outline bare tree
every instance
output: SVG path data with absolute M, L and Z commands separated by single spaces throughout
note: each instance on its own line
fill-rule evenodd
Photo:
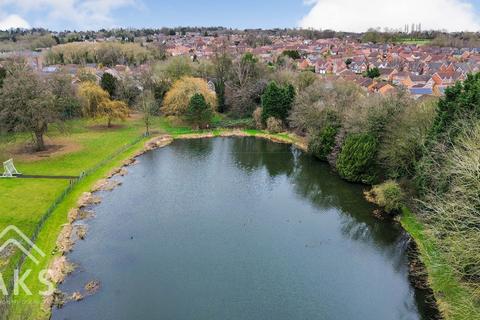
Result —
M 225 93 L 226 82 L 228 78 L 231 69 L 232 61 L 227 51 L 227 45 L 224 41 L 221 46 L 215 48 L 215 55 L 213 60 L 215 80 L 215 90 L 217 95 L 218 111 L 221 113 L 225 112 L 226 108 Z
M 156 103 L 154 95 L 151 91 L 147 90 L 143 91 L 138 100 L 137 104 L 137 108 L 142 114 L 145 127 L 145 134 L 146 136 L 150 135 L 151 120 L 156 108 Z
M 260 75 L 266 72 L 260 72 L 256 57 L 249 53 L 248 53 L 241 57 L 240 57 L 233 61 L 231 75 L 229 80 L 226 84 L 226 102 L 229 106 L 232 113 L 238 116 L 250 115 L 253 111 L 260 103 L 260 96 L 265 88 L 267 83 L 266 79 L 261 79 Z

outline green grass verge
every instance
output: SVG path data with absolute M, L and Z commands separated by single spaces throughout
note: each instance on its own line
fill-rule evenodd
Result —
M 245 129 L 247 130 L 242 130 L 246 133 L 251 136 L 262 136 L 275 138 L 282 141 L 290 143 L 294 143 L 299 142 L 298 137 L 289 133 L 271 133 L 267 131 L 255 129 Z
M 50 254 L 37 265 L 27 259 L 21 270 L 32 270 L 32 275 L 37 275 L 42 270 L 47 269 L 51 259 L 57 254 L 53 254 L 56 246 L 56 240 L 62 227 L 67 221 L 67 212 L 76 205 L 78 199 L 83 192 L 90 190 L 97 181 L 107 175 L 112 169 L 121 165 L 124 160 L 130 157 L 137 151 L 143 147 L 144 139 L 117 156 L 105 165 L 96 170 L 94 173 L 88 176 L 76 185 L 72 191 L 67 197 L 56 209 L 43 228 L 36 242 L 37 246 L 42 249 L 45 253 Z M 23 294 L 13 299 L 13 312 L 19 314 L 25 312 L 25 308 L 31 308 L 32 318 L 49 318 L 49 312 L 42 311 L 42 297 L 37 294 L 30 296 Z M 36 293 L 46 289 L 45 285 L 41 283 L 34 277 L 29 277 L 26 284 L 33 293 Z
M 446 319 L 465 320 L 480 319 L 480 311 L 479 302 L 474 300 L 474 295 L 472 291 L 460 282 L 453 270 L 448 264 L 442 255 L 442 249 L 437 247 L 435 239 L 433 235 L 418 218 L 409 209 L 404 208 L 400 221 L 403 227 L 415 240 L 417 244 L 421 259 L 425 265 L 429 276 L 429 283 L 435 295 L 440 310 Z

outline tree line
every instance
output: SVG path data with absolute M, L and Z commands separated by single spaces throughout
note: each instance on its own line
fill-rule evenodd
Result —
M 83 65 L 91 63 L 101 64 L 105 66 L 113 66 L 118 64 L 131 65 L 139 65 L 147 62 L 155 57 L 155 51 L 135 43 L 103 42 L 96 43 L 90 42 L 80 42 L 78 43 L 71 43 L 54 46 L 45 53 L 46 64 L 74 64 Z

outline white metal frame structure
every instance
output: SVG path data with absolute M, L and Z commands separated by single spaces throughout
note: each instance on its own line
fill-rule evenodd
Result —
M 7 178 L 11 178 L 21 174 L 21 173 L 18 172 L 14 165 L 13 160 L 14 159 L 10 159 L 4 162 L 3 161 L 4 172 L 2 176 L 0 177 Z

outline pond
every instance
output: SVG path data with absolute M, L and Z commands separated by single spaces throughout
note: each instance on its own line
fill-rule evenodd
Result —
M 414 289 L 408 281 L 408 263 L 405 251 L 407 237 L 398 225 L 390 221 L 380 221 L 372 217 L 373 207 L 362 198 L 363 186 L 343 182 L 328 166 L 290 146 L 253 138 L 215 138 L 195 140 L 179 140 L 164 148 L 146 154 L 139 158 L 140 163 L 128 168 L 129 174 L 121 178 L 122 185 L 111 192 L 101 192 L 103 202 L 94 208 L 95 218 L 88 221 L 88 232 L 86 240 L 78 242 L 69 258 L 79 266 L 60 288 L 67 292 L 79 291 L 89 280 L 100 280 L 101 288 L 96 294 L 53 311 L 53 319 L 95 319 L 110 320 L 133 319 L 207 319 L 211 320 L 240 319 L 324 319 L 328 320 L 357 319 L 427 319 L 422 294 Z

